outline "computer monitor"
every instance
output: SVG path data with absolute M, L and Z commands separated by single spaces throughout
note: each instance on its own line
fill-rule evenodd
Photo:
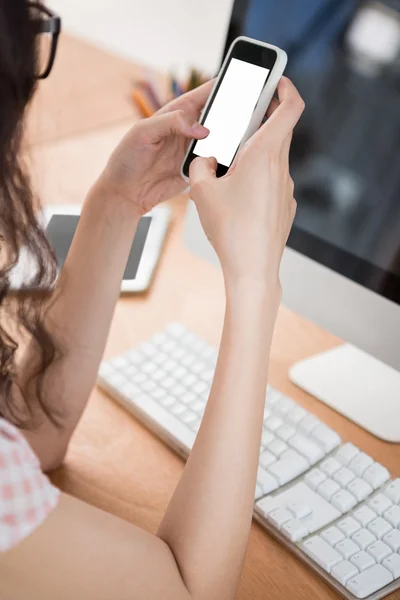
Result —
M 287 74 L 295 83 L 305 100 L 306 109 L 294 135 L 290 159 L 298 210 L 281 269 L 284 304 L 349 342 L 332 351 L 309 359 L 293 367 L 289 375 L 295 383 L 381 438 L 400 442 L 400 77 L 400 0 L 371 3 L 347 0 L 235 0 L 224 52 L 237 35 L 246 35 L 281 46 L 288 54 Z M 191 251 L 213 262 L 218 262 L 201 229 L 193 203 L 189 209 L 185 237 Z

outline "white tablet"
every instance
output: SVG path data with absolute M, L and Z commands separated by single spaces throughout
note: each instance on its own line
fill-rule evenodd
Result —
M 146 290 L 149 286 L 160 256 L 170 220 L 170 209 L 166 206 L 158 206 L 141 218 L 132 246 L 121 287 L 121 292 L 141 292 Z M 42 215 L 43 225 L 46 230 L 50 243 L 54 250 L 59 270 L 61 270 L 66 258 L 80 218 L 81 206 L 77 205 L 57 205 L 45 207 Z M 11 273 L 11 288 L 15 290 L 32 280 L 35 270 L 34 263 L 24 248 L 21 252 L 18 264 Z

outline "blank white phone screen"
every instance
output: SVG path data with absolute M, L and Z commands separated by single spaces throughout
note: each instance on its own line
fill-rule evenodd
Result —
M 219 164 L 230 167 L 236 152 L 247 129 L 259 98 L 269 73 L 269 69 L 237 59 L 232 58 L 204 123 L 210 131 L 209 136 L 205 139 L 197 142 L 193 150 L 194 154 L 204 157 L 214 156 Z

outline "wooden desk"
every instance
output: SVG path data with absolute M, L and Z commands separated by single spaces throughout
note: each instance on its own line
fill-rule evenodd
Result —
M 156 530 L 183 469 L 183 462 L 160 441 L 96 387 L 72 441 L 65 465 L 51 477 L 62 490 L 151 531 Z M 154 284 L 149 293 L 143 296 L 122 298 L 117 306 L 106 350 L 107 357 L 124 351 L 142 341 L 172 320 L 181 321 L 210 342 L 218 343 L 224 311 L 223 287 L 220 271 L 189 254 L 183 246 L 181 235 L 185 210 L 185 198 L 172 201 L 174 221 Z M 79 116 L 66 117 L 61 133 L 64 140 L 48 141 L 33 150 L 33 159 L 41 192 L 46 202 L 69 202 L 82 200 L 92 180 L 99 171 L 108 153 L 134 119 L 133 114 L 123 115 L 121 124 L 110 126 L 108 105 L 102 119 L 99 110 L 95 132 L 86 130 Z M 326 406 L 299 390 L 288 381 L 288 367 L 295 361 L 338 344 L 337 338 L 281 307 L 277 324 L 271 358 L 270 382 L 336 429 L 345 439 L 349 439 L 382 462 L 396 475 L 400 475 L 400 445 L 392 445 L 379 441 Z M 340 598 L 315 573 L 295 558 L 257 525 L 253 524 L 245 567 L 237 598 L 241 600 L 336 599 Z M 88 48 L 91 61 L 103 61 L 104 55 Z M 78 129 L 82 133 L 66 138 L 69 123 L 74 134 Z M 389 598 L 400 600 L 398 591 Z M 107 82 L 109 74 L 106 69 L 102 74 Z M 54 106 L 51 97 L 48 105 Z

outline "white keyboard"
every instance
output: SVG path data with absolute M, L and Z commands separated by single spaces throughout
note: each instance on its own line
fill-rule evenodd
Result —
M 378 600 L 400 587 L 400 479 L 390 480 L 388 469 L 350 443 L 343 443 L 337 433 L 288 397 L 268 386 L 253 517 L 271 533 L 316 570 L 327 582 L 348 599 L 363 598 Z M 179 324 L 172 324 L 139 347 L 101 364 L 98 381 L 101 386 L 184 457 L 188 455 L 198 430 L 210 390 L 217 358 L 217 350 Z

